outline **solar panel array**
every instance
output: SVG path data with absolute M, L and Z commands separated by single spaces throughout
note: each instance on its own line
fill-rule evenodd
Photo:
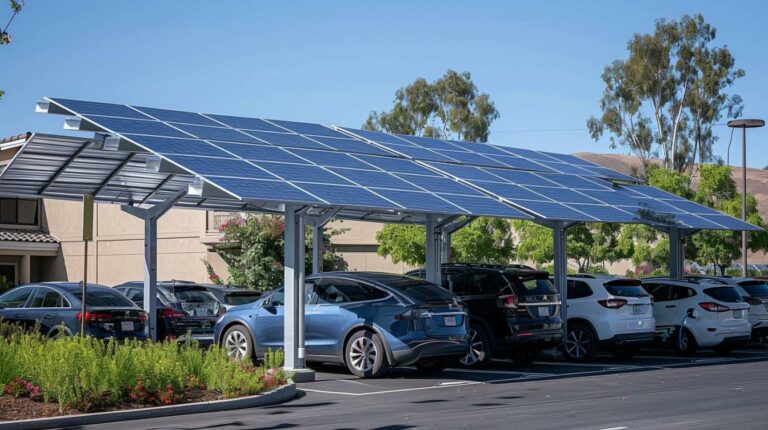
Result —
M 755 229 L 751 225 L 692 202 L 654 188 L 637 184 L 636 179 L 573 156 L 508 147 L 393 134 L 299 122 L 260 119 L 61 99 L 48 99 L 53 103 L 106 131 L 118 134 L 242 199 L 327 205 L 385 210 L 498 216 L 508 218 L 531 218 L 524 211 L 546 220 L 580 221 L 676 223 L 683 227 L 709 229 Z

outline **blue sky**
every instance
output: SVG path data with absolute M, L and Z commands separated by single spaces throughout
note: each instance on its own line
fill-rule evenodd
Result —
M 593 142 L 585 129 L 586 117 L 597 114 L 603 86 L 600 77 L 604 65 L 626 55 L 626 43 L 635 32 L 651 32 L 656 18 L 674 19 L 700 11 L 718 31 L 717 45 L 727 45 L 747 75 L 730 89 L 744 98 L 746 117 L 768 118 L 768 63 L 764 43 L 768 38 L 768 2 L 739 2 L 739 9 L 720 1 L 530 1 L 526 2 L 392 1 L 281 1 L 53 1 L 27 0 L 26 9 L 16 18 L 11 29 L 13 44 L 0 47 L 0 86 L 7 94 L 0 102 L 0 137 L 26 131 L 61 132 L 62 117 L 33 113 L 34 103 L 44 96 L 77 98 L 199 111 L 360 126 L 370 111 L 390 108 L 395 90 L 419 77 L 434 80 L 450 68 L 471 73 L 479 89 L 490 94 L 502 116 L 492 125 L 491 143 L 568 153 L 580 151 L 609 152 L 607 141 Z M 762 168 L 768 164 L 768 128 L 749 131 L 749 166 Z M 717 126 L 720 141 L 714 152 L 724 157 L 730 129 Z M 740 161 L 740 145 L 734 144 L 730 160 Z M 2 10 L 0 21 L 5 22 L 9 12 Z

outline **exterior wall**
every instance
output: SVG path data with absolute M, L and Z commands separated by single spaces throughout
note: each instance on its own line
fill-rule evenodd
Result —
M 405 273 L 413 268 L 403 263 L 394 264 L 390 258 L 380 256 L 376 253 L 378 246 L 375 235 L 385 225 L 381 223 L 345 220 L 329 223 L 325 228 L 343 230 L 343 234 L 333 237 L 333 243 L 339 253 L 349 265 L 349 270 L 360 271 L 373 271 L 399 273 Z

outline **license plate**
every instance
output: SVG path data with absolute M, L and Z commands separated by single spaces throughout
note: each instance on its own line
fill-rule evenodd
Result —
M 735 310 L 734 309 L 733 314 L 734 319 L 742 319 L 743 317 L 743 311 L 741 310 Z
M 444 322 L 445 326 L 456 326 L 457 324 L 457 320 L 456 316 L 445 316 L 444 318 Z
M 121 330 L 124 332 L 134 331 L 134 322 L 132 321 L 122 321 L 121 324 Z
M 539 316 L 549 316 L 549 312 L 550 312 L 549 306 L 539 306 L 537 311 Z
M 635 314 L 644 314 L 646 310 L 646 305 L 633 305 L 632 309 L 632 313 Z

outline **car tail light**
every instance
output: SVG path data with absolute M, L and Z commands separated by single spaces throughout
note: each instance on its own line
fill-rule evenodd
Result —
M 148 314 L 145 312 L 139 312 L 138 316 L 138 320 L 144 322 L 142 321 L 147 321 L 148 317 Z
M 729 307 L 712 302 L 703 302 L 698 304 L 706 311 L 715 312 L 725 312 L 730 310 L 730 308 Z
M 411 320 L 424 319 L 428 319 L 432 317 L 428 310 L 422 309 L 413 309 L 405 312 L 401 314 L 395 316 L 395 320 Z
M 627 304 L 627 300 L 623 299 L 619 299 L 611 298 L 613 299 L 608 299 L 598 300 L 598 303 L 604 307 L 610 309 L 618 309 L 622 307 Z
M 111 321 L 113 317 L 110 313 L 89 312 L 85 312 L 85 321 L 92 321 L 96 322 Z M 82 320 L 82 313 L 78 312 L 76 315 L 77 320 Z
M 160 317 L 163 318 L 183 318 L 187 316 L 186 313 L 177 310 L 172 308 L 164 308 L 160 310 Z
M 507 295 L 503 295 L 498 297 L 498 306 L 501 307 L 511 309 L 518 309 L 518 297 L 514 294 L 509 294 Z

